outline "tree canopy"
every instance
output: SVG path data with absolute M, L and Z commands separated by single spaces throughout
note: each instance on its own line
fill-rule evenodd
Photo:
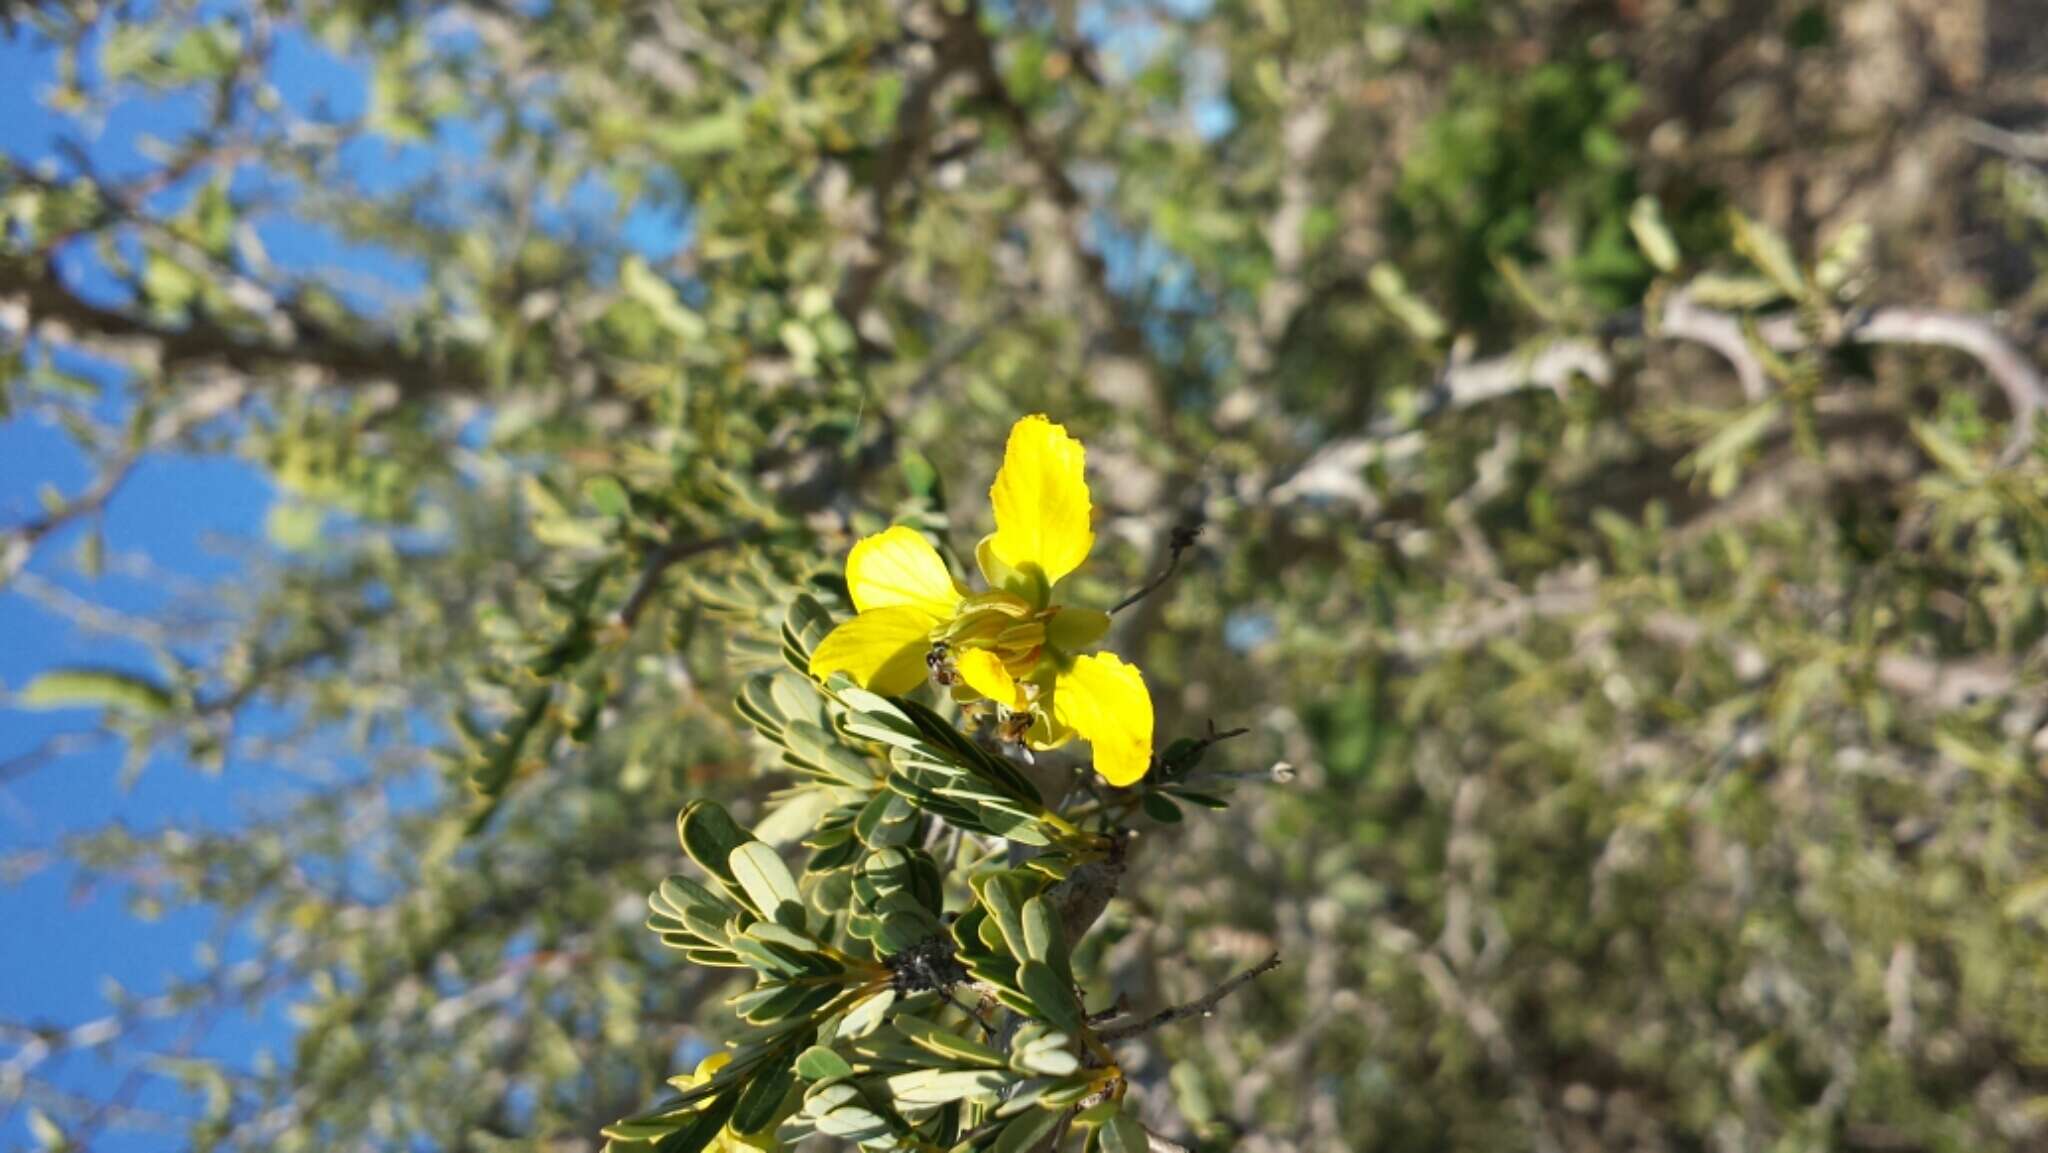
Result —
M 0 7 L 9 45 L 49 61 L 54 141 L 0 148 L 0 419 L 61 431 L 94 471 L 0 525 L 0 590 L 123 646 L 6 687 L 11 708 L 72 710 L 79 727 L 0 762 L 0 780 L 60 770 L 84 742 L 117 743 L 132 773 L 247 772 L 285 788 L 231 829 L 119 823 L 7 850 L 11 878 L 67 863 L 137 904 L 213 913 L 224 939 L 182 978 L 86 1020 L 0 1020 L 0 1110 L 47 1148 L 696 1150 L 835 1140 L 881 1149 L 1497 1150 L 2024 1150 L 2048 1141 L 2048 453 L 2039 434 L 2048 221 L 2048 26 L 1999 0 L 855 0 L 525 4 L 163 2 Z M 97 610 L 94 583 L 127 564 L 103 523 L 152 460 L 239 460 L 272 492 L 265 537 L 220 584 L 172 596 L 144 623 Z M 288 1005 L 289 1050 L 227 1053 L 203 1040 L 226 1013 Z M 887 648 L 853 648 L 849 623 L 889 609 L 919 617 Z M 79 1092 L 60 1068 L 70 1056 L 123 1070 L 112 1092 Z M 1031 461 L 1005 450 L 1038 413 L 1065 430 Z M 142 109 L 158 130 L 118 156 L 99 142 Z M 886 529 L 900 573 L 848 562 Z

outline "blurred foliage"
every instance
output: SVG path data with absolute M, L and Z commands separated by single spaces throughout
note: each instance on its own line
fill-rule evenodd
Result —
M 1194 1149 L 2026 1150 L 2048 1141 L 2047 457 L 2034 434 L 2048 232 L 2048 32 L 2023 3 L 1759 0 L 1014 0 L 482 4 L 177 2 L 6 9 L 7 34 L 58 58 L 58 83 L 36 94 L 71 137 L 45 161 L 0 160 L 0 417 L 62 428 L 98 471 L 0 530 L 0 587 L 120 640 L 123 659 L 10 686 L 17 706 L 98 709 L 95 723 L 0 770 L 41 773 L 85 742 L 284 783 L 236 830 L 117 826 L 9 852 L 9 877 L 70 862 L 148 915 L 199 905 L 225 926 L 183 981 L 114 999 L 103 1021 L 0 1021 L 0 1099 L 46 1147 L 88 1148 L 126 1134 L 192 1148 L 588 1149 L 670 1080 L 713 1085 L 737 983 L 659 947 L 642 904 L 681 869 L 671 818 L 715 803 L 765 843 L 789 845 L 824 815 L 789 803 L 829 768 L 758 738 L 788 712 L 727 707 L 785 659 L 791 603 L 836 609 L 835 561 L 861 533 L 908 522 L 964 558 L 987 523 L 947 478 L 986 477 L 1016 416 L 1049 411 L 1089 442 L 1099 541 L 1082 599 L 1110 605 L 1167 567 L 1177 526 L 1206 526 L 1167 584 L 1118 618 L 1109 644 L 1147 669 L 1165 741 L 1248 727 L 1204 760 L 1232 807 L 1143 803 L 1122 888 L 1070 958 L 1091 1009 L 1160 1010 L 1277 949 L 1285 966 L 1199 1017 L 1118 1046 L 1135 1120 Z M 239 458 L 277 485 L 268 547 L 227 587 L 178 592 L 148 621 L 113 616 L 55 581 L 162 579 L 102 538 L 103 513 L 142 463 L 171 452 Z M 292 1052 L 224 1054 L 198 1040 L 227 1011 L 288 1004 Z M 127 164 L 99 163 L 85 141 L 141 101 L 179 125 Z M 65 1053 L 116 1060 L 139 1088 L 81 1097 L 60 1073 Z

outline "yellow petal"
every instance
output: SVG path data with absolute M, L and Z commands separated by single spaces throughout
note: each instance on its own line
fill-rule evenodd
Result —
M 950 617 L 962 597 L 941 556 L 921 534 L 906 526 L 896 526 L 858 541 L 847 557 L 846 578 L 855 607 L 859 612 L 903 606 L 916 606 L 934 618 Z
M 930 633 L 937 622 L 931 614 L 915 606 L 897 606 L 864 612 L 834 628 L 818 645 L 810 661 L 810 674 L 823 680 L 834 672 L 846 672 L 866 689 L 885 695 L 901 695 L 914 689 L 930 675 L 925 659 L 931 648 Z
M 957 612 L 962 616 L 979 612 L 1002 614 L 1014 618 L 1020 618 L 1032 615 L 1034 611 L 1032 604 L 1024 598 L 1009 592 L 996 589 L 966 596 L 960 602 Z
M 969 649 L 958 653 L 955 664 L 959 676 L 968 685 L 985 697 L 1011 708 L 1021 707 L 1021 698 L 1015 679 L 994 652 L 984 649 Z
M 992 533 L 985 536 L 978 542 L 975 553 L 977 565 L 989 587 L 1030 601 L 1041 596 L 1049 586 L 1029 574 L 1021 572 L 997 556 L 994 550 L 996 534 Z
M 997 531 L 988 541 L 993 558 L 1015 570 L 1036 570 L 1047 585 L 1054 584 L 1079 567 L 1092 547 L 1091 502 L 1084 474 L 1084 451 L 1081 443 L 1041 414 L 1020 419 L 1010 432 L 1003 464 L 990 491 Z
M 1053 696 L 1055 722 L 1072 728 L 1080 738 L 1091 743 L 1095 770 L 1113 785 L 1126 786 L 1143 777 L 1150 767 L 1155 714 L 1141 671 L 1112 654 L 1104 653 L 1078 657 L 1071 667 L 1059 673 Z
M 1032 726 L 1027 730 L 1025 741 L 1030 748 L 1043 751 L 1059 748 L 1074 738 L 1075 734 L 1072 728 L 1055 720 L 1042 711 L 1034 711 Z

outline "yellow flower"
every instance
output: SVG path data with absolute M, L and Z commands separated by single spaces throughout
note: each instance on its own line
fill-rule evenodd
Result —
M 1107 633 L 1108 613 L 1059 605 L 1056 586 L 1084 563 L 1093 543 L 1092 504 L 1084 473 L 1084 450 L 1080 442 L 1041 414 L 1019 420 L 1010 432 L 1003 463 L 990 492 L 996 530 L 980 542 L 975 557 L 991 591 L 971 595 L 956 582 L 936 550 L 918 532 L 900 525 L 861 540 L 847 557 L 846 578 L 857 616 L 832 630 L 813 654 L 809 671 L 820 679 L 842 671 L 872 692 L 901 696 L 930 678 L 961 701 L 993 701 L 1006 732 L 1034 748 L 1047 749 L 1077 738 L 1091 744 L 1096 771 L 1113 785 L 1129 785 L 1142 777 L 1150 766 L 1154 721 L 1151 700 L 1140 670 L 1111 654 L 1082 653 Z

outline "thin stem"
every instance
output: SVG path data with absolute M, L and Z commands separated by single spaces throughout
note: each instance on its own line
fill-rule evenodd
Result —
M 637 583 L 618 613 L 618 622 L 629 629 L 635 624 L 661 588 L 662 580 L 669 568 L 688 559 L 736 545 L 744 539 L 743 534 L 727 534 L 706 538 L 675 540 L 650 553 Z
M 1179 1021 L 1206 1015 L 1214 1010 L 1216 1006 L 1240 988 L 1281 965 L 1280 953 L 1275 952 L 1257 965 L 1230 978 L 1202 997 L 1190 1002 L 1164 1010 L 1140 1021 L 1100 1031 L 1097 1036 L 1105 1043 L 1112 1043 L 1140 1035 Z
M 1167 565 L 1148 582 L 1108 610 L 1113 615 L 1139 602 L 1162 586 L 1175 575 L 1185 553 L 1192 549 L 1201 532 L 1201 524 L 1194 522 L 1183 522 L 1172 529 L 1169 543 L 1170 555 Z

